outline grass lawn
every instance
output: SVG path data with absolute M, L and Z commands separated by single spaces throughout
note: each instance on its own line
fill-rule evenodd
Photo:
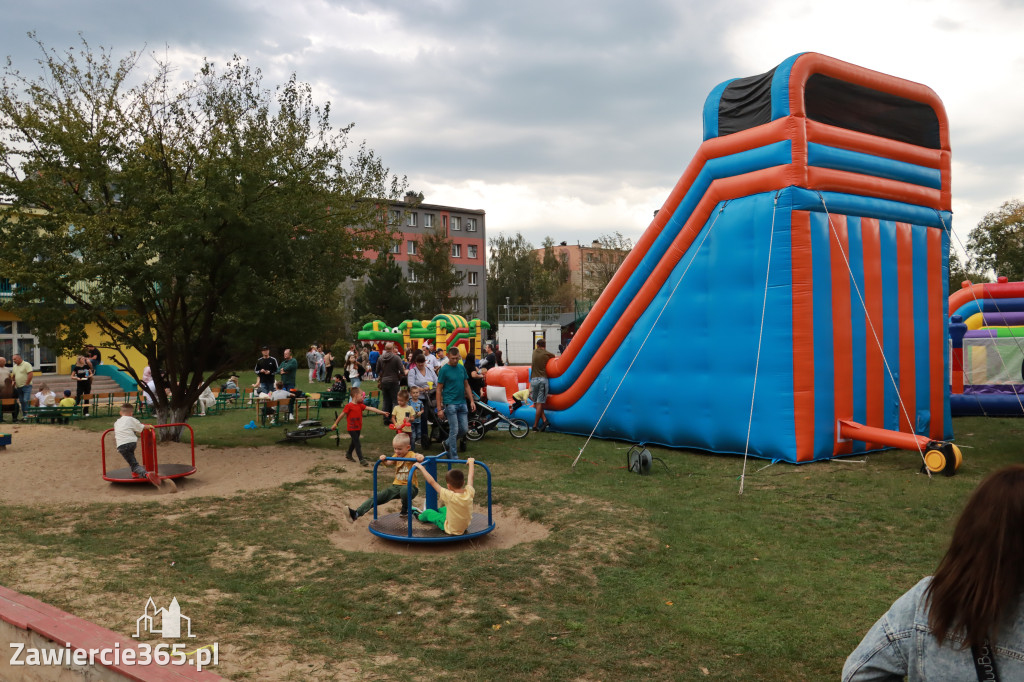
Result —
M 205 641 L 221 641 L 223 664 L 228 651 L 251 662 L 230 666 L 232 679 L 664 680 L 836 680 L 846 655 L 895 598 L 936 567 L 962 503 L 985 474 L 1018 460 L 1024 422 L 964 417 L 954 423 L 966 462 L 954 478 L 920 476 L 917 453 L 891 452 L 799 467 L 750 460 L 744 495 L 738 495 L 742 459 L 656 449 L 653 474 L 643 477 L 625 471 L 625 443 L 592 441 L 575 471 L 570 466 L 585 439 L 544 432 L 516 442 L 505 433 L 490 433 L 470 451 L 494 471 L 494 501 L 550 528 L 548 539 L 504 549 L 418 555 L 342 552 L 327 539 L 340 521 L 322 511 L 325 500 L 365 496 L 370 480 L 342 480 L 322 466 L 301 482 L 227 498 L 193 498 L 157 503 L 36 508 L 0 505 L 0 553 L 55 564 L 73 561 L 82 586 L 24 591 L 121 633 L 131 633 L 145 595 L 176 596 Z M 270 445 L 281 431 L 240 429 L 250 412 L 231 411 L 192 421 L 198 442 L 217 446 Z M 364 431 L 364 449 L 370 457 L 384 452 L 390 433 L 376 426 Z M 11 562 L 1 562 L 0 583 L 16 587 L 21 579 Z M 289 661 L 270 678 L 259 661 Z M 108 429 L 105 419 L 81 422 L 81 429 Z M 335 449 L 332 438 L 305 446 Z

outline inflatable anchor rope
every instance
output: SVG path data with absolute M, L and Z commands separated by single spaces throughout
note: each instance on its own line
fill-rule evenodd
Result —
M 749 416 L 744 451 L 743 465 L 740 477 L 739 494 L 742 495 L 744 491 L 745 477 L 748 459 L 750 438 L 756 393 L 757 380 L 761 355 L 764 323 L 767 301 L 768 286 L 770 277 L 771 259 L 774 231 L 780 191 L 776 191 L 773 203 L 772 223 L 769 235 L 768 255 L 759 330 Z
M 700 249 L 707 240 L 719 219 L 725 211 L 725 207 L 729 205 L 729 200 L 725 200 L 719 208 L 711 225 L 705 233 L 693 254 L 679 278 L 665 302 L 662 306 L 662 309 L 658 310 L 657 315 L 647 332 L 647 334 L 640 343 L 640 347 L 638 348 L 636 353 L 630 361 L 630 365 L 626 369 L 618 383 L 601 412 L 601 416 L 597 418 L 597 422 L 591 430 L 589 435 L 580 450 L 580 454 L 571 462 L 573 470 L 579 461 L 594 435 L 597 431 L 597 427 L 601 425 L 601 421 L 607 413 L 619 389 L 623 387 L 623 383 L 629 375 L 634 366 L 647 341 L 657 328 L 657 324 L 660 320 L 672 301 L 672 297 L 676 295 L 676 291 L 686 278 L 686 273 L 690 271 L 690 266 L 700 253 Z

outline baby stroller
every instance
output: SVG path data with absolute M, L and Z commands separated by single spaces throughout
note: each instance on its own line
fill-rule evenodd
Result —
M 530 431 L 528 423 L 522 419 L 507 416 L 483 400 L 477 399 L 475 412 L 470 415 L 467 438 L 473 442 L 481 440 L 487 431 L 496 430 L 507 430 L 513 438 L 520 439 L 526 437 Z

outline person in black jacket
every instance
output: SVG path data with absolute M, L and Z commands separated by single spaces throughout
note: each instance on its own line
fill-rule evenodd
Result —
M 273 392 L 277 373 L 279 370 L 278 360 L 270 355 L 270 351 L 268 346 L 262 346 L 261 351 L 262 356 L 258 359 L 254 369 L 257 379 L 260 385 L 260 392 L 269 394 Z
M 376 371 L 379 378 L 379 387 L 381 392 L 382 404 L 381 408 L 386 415 L 385 426 L 389 426 L 391 412 L 397 402 L 397 396 L 401 383 L 407 373 L 401 358 L 394 353 L 394 342 L 387 342 L 384 352 L 377 361 Z

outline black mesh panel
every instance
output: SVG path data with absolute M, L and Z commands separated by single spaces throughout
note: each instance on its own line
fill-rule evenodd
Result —
M 807 117 L 812 120 L 847 129 L 934 149 L 940 149 L 940 137 L 938 117 L 930 105 L 819 74 L 810 76 L 805 86 L 805 104 Z
M 719 136 L 730 134 L 758 126 L 771 121 L 771 83 L 776 69 L 773 69 L 767 73 L 735 80 L 726 87 L 719 101 Z

